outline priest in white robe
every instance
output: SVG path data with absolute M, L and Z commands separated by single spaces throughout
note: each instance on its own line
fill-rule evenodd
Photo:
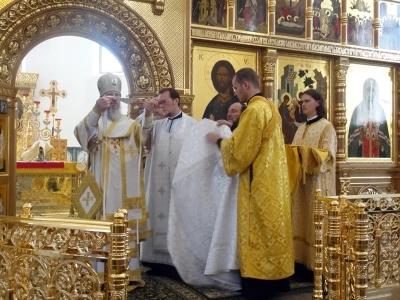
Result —
M 92 173 L 103 194 L 103 203 L 102 208 L 98 214 L 100 219 L 111 220 L 114 212 L 121 208 L 127 209 L 129 226 L 135 234 L 135 241 L 131 241 L 130 281 L 138 285 L 143 285 L 139 267 L 139 254 L 138 239 L 142 240 L 150 235 L 147 220 L 147 215 L 144 197 L 143 178 L 141 159 L 142 145 L 145 141 L 145 137 L 142 131 L 142 126 L 137 122 L 125 116 L 120 112 L 121 82 L 119 77 L 111 73 L 107 73 L 99 78 L 98 85 L 100 96 L 92 110 L 76 127 L 74 132 L 77 139 L 84 150 L 89 153 L 89 169 Z M 104 265 L 99 263 L 94 266 L 99 274 L 104 272 Z M 143 128 L 153 125 L 144 123 Z
M 185 135 L 197 121 L 180 110 L 180 97 L 177 90 L 170 88 L 160 90 L 156 105 L 150 100 L 144 101 L 144 106 L 148 112 L 152 112 L 158 104 L 166 118 L 154 122 L 154 126 L 152 130 L 147 130 L 147 141 L 146 146 L 149 151 L 146 161 L 146 202 L 150 218 L 152 233 L 152 237 L 142 243 L 141 254 L 141 259 L 144 265 L 148 266 L 153 269 L 148 273 L 155 275 L 166 275 L 174 277 L 177 276 L 167 245 L 167 241 L 169 210 L 171 195 L 171 188 L 183 141 Z M 152 117 L 146 117 L 145 123 L 152 122 Z
M 172 185 L 172 192 L 169 212 L 168 243 L 168 249 L 173 262 L 183 281 L 189 284 L 199 286 L 215 287 L 232 291 L 241 289 L 237 243 L 237 202 L 238 176 L 228 177 L 224 170 L 220 151 L 217 145 L 206 142 L 205 135 L 211 131 L 219 132 L 224 138 L 230 138 L 231 130 L 226 126 L 218 126 L 216 122 L 207 119 L 203 119 L 193 126 L 185 137 Z

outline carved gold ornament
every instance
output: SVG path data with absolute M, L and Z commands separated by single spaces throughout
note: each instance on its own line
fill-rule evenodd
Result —
M 102 199 L 102 193 L 96 182 L 94 176 L 89 171 L 88 174 L 83 178 L 82 182 L 77 191 L 73 196 L 72 199 L 73 204 L 80 218 L 90 219 L 94 218 L 102 205 L 103 200 Z
M 75 3 L 67 0 L 53 0 L 43 2 L 37 1 L 21 1 L 14 1 L 12 5 L 7 7 L 0 16 L 0 34 L 2 38 L 0 45 L 0 83 L 11 84 L 12 74 L 16 73 L 19 64 L 25 54 L 24 49 L 29 48 L 47 38 L 61 35 L 72 32 L 81 36 L 96 40 L 103 45 L 108 46 L 123 64 L 127 66 L 127 81 L 133 84 L 132 89 L 133 93 L 149 92 L 153 93 L 165 87 L 173 87 L 172 69 L 165 52 L 157 36 L 140 15 L 123 2 L 115 0 L 98 2 L 98 1 L 83 0 Z M 155 13 L 161 14 L 164 7 L 164 1 L 151 1 Z M 84 5 L 86 10 L 81 10 Z

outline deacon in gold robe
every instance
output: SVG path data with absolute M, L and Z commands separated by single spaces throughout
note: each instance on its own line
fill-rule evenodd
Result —
M 130 281 L 135 281 L 138 285 L 143 285 L 139 268 L 139 254 L 138 239 L 143 239 L 149 234 L 144 194 L 141 158 L 142 156 L 141 149 L 145 142 L 145 138 L 140 123 L 123 115 L 120 111 L 121 81 L 119 77 L 111 73 L 107 73 L 99 78 L 98 85 L 100 96 L 93 108 L 89 113 L 76 127 L 74 132 L 77 139 L 83 148 L 89 155 L 89 169 L 92 173 L 103 194 L 103 204 L 102 209 L 98 214 L 101 219 L 111 220 L 112 214 L 121 208 L 127 209 L 129 226 L 135 234 L 136 240 L 131 242 L 131 248 L 132 256 L 130 264 Z M 97 263 L 96 267 L 97 273 L 103 273 L 103 266 Z M 153 126 L 144 122 L 144 128 Z
M 291 214 L 291 207 L 286 156 L 280 116 L 276 106 L 260 94 L 259 78 L 255 71 L 246 67 L 238 71 L 233 79 L 233 86 L 237 96 L 242 103 L 247 102 L 247 107 L 240 116 L 239 124 L 233 133 L 231 138 L 223 139 L 215 132 L 208 133 L 206 137 L 209 142 L 217 142 L 220 146 L 224 169 L 229 177 L 239 173 L 238 204 L 237 212 L 238 226 L 238 246 L 243 295 L 248 299 L 269 299 L 282 284 L 288 284 L 287 278 L 294 273 L 294 257 Z
M 298 185 L 297 193 L 295 193 L 293 205 L 293 228 L 295 255 L 296 266 L 296 276 L 312 280 L 314 275 L 305 269 L 313 270 L 314 266 L 314 243 L 315 237 L 313 221 L 313 207 L 316 189 L 320 189 L 323 196 L 327 195 L 332 196 L 336 195 L 335 168 L 335 160 L 337 148 L 337 141 L 335 129 L 331 123 L 324 118 L 326 114 L 322 95 L 316 90 L 311 89 L 304 91 L 302 98 L 302 108 L 303 112 L 307 117 L 307 121 L 299 126 L 292 143 L 292 146 L 299 146 L 303 172 L 303 176 Z

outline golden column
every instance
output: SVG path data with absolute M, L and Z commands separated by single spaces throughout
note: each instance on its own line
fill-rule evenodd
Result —
M 268 34 L 271 35 L 275 35 L 275 27 L 276 17 L 275 13 L 276 7 L 276 0 L 268 0 Z
M 335 200 L 329 203 L 328 214 L 327 244 L 328 257 L 327 261 L 325 265 L 327 268 L 327 272 L 328 292 L 330 300 L 340 300 L 340 281 L 341 251 L 340 247 L 341 243 L 341 220 L 339 208 L 339 202 Z
M 397 123 L 397 129 L 396 127 L 394 128 L 395 132 L 394 131 L 393 136 L 395 136 L 397 130 L 397 142 L 400 147 L 400 106 L 399 101 L 394 101 L 394 112 L 397 112 L 397 120 L 399 120 Z M 395 72 L 396 77 L 395 78 L 395 85 L 397 88 L 397 93 L 395 93 L 397 99 L 399 99 L 400 95 L 400 66 L 398 66 L 392 71 Z M 398 149 L 397 164 L 400 165 L 400 152 Z M 400 179 L 396 179 L 396 185 L 397 187 L 400 183 L 399 181 Z M 396 113 L 392 114 L 395 115 L 395 114 Z
M 339 57 L 335 62 L 334 71 L 335 69 L 335 89 L 336 105 L 333 118 L 336 131 L 337 135 L 337 141 L 338 143 L 336 159 L 337 163 L 344 162 L 346 159 L 346 153 L 345 149 L 347 144 L 346 139 L 346 125 L 347 121 L 346 116 L 346 77 L 347 71 L 349 67 L 349 58 Z
M 380 7 L 380 3 L 378 0 L 374 0 L 374 11 L 373 30 L 373 45 L 375 49 L 379 48 L 379 37 L 381 29 L 381 27 L 379 17 L 380 12 L 379 7 Z
M 129 241 L 127 215 L 127 211 L 122 209 L 115 213 L 114 214 L 114 219 L 110 229 L 110 251 L 106 269 L 107 275 L 108 285 L 106 285 L 106 292 L 111 300 L 127 300 L 127 290 L 126 290 L 129 280 L 129 272 L 128 274 L 130 260 L 128 247 Z
M 262 88 L 261 88 L 263 92 L 265 97 L 269 99 L 274 99 L 274 88 L 275 74 L 277 59 L 277 50 L 268 49 L 267 50 L 263 50 L 262 55 Z
M 313 19 L 313 9 L 312 0 L 306 0 L 306 15 L 305 13 L 306 18 L 305 23 L 306 21 L 306 31 L 305 36 L 306 40 L 310 40 L 313 39 L 313 23 L 312 25 Z
M 227 3 L 227 7 L 228 25 L 228 29 L 230 30 L 234 30 L 235 28 L 235 15 L 236 17 L 235 10 L 235 0 L 228 0 Z
M 355 281 L 354 285 L 355 291 L 354 290 L 355 299 L 360 300 L 366 300 L 367 298 L 366 294 L 368 285 L 367 286 L 367 281 L 368 273 L 367 275 L 368 254 L 367 250 L 368 244 L 368 216 L 365 210 L 366 207 L 364 203 L 358 203 L 357 206 L 355 216 L 355 231 L 354 246 L 355 262 L 354 275 Z
M 347 20 L 347 0 L 342 0 L 341 7 L 341 15 L 340 19 L 341 27 L 341 43 L 342 45 L 346 45 L 347 43 Z
M 316 192 L 314 210 L 314 227 L 315 241 L 314 245 L 315 251 L 315 258 L 314 279 L 313 300 L 323 300 L 323 283 L 322 279 L 323 273 L 323 236 L 324 238 L 323 230 L 323 220 L 324 218 L 323 203 L 321 199 L 321 191 L 319 188 Z
M 8 131 L 4 136 L 7 140 L 5 140 L 5 149 L 3 149 L 5 160 L 5 164 L 6 172 L 0 177 L 0 184 L 7 185 L 8 193 L 6 198 L 2 195 L 4 201 L 3 204 L 5 207 L 4 211 L 6 215 L 15 216 L 16 208 L 15 202 L 16 196 L 16 143 L 17 137 L 15 128 L 16 108 L 15 97 L 19 89 L 0 82 L 0 100 L 7 102 L 7 113 L 2 116 L 6 119 L 7 128 L 1 128 Z M 8 74 L 9 70 L 7 68 L 0 71 L 0 74 Z

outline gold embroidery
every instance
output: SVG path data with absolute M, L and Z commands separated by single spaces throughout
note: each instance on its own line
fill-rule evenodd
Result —
M 225 172 L 230 176 L 239 174 L 237 221 L 238 225 L 237 231 L 239 256 L 242 276 L 247 277 L 272 280 L 288 277 L 293 274 L 294 270 L 292 225 L 291 220 L 291 202 L 287 172 L 275 172 L 280 168 L 287 168 L 287 164 L 278 109 L 263 97 L 255 96 L 250 101 L 247 109 L 242 113 L 239 125 L 233 133 L 231 138 L 221 141 L 221 153 Z M 250 175 L 252 171 L 253 177 L 250 183 Z M 269 178 L 267 183 L 264 179 Z
M 292 217 L 294 226 L 293 231 L 295 246 L 295 258 L 296 262 L 303 263 L 311 270 L 314 266 L 314 257 L 309 245 L 314 244 L 314 231 L 311 222 L 314 203 L 314 196 L 317 189 L 328 193 L 330 195 L 336 195 L 335 164 L 336 146 L 337 144 L 335 131 L 332 125 L 326 119 L 322 119 L 307 126 L 304 124 L 300 125 L 293 140 L 292 145 L 299 146 L 308 147 L 312 159 L 320 162 L 325 161 L 321 164 L 315 165 L 312 174 L 305 174 L 306 180 L 306 184 L 300 184 L 293 201 Z M 319 160 L 317 154 L 321 154 L 321 160 Z M 307 167 L 310 169 L 311 164 Z M 305 163 L 303 161 L 303 168 Z
M 129 147 L 129 150 L 125 151 L 125 153 L 123 154 L 127 155 L 125 154 L 130 154 L 132 159 L 133 158 L 134 158 L 135 153 L 139 153 L 139 152 L 136 148 L 135 150 L 131 144 Z
M 100 116 L 101 116 L 101 112 L 99 111 L 94 107 L 93 107 L 92 111 Z
M 106 137 L 110 136 L 111 133 L 115 128 L 119 121 L 119 119 L 113 121 L 112 122 L 108 128 L 106 130 L 106 134 L 105 132 Z
M 118 148 L 120 145 L 120 139 L 118 138 L 114 138 L 116 139 L 112 139 L 111 143 L 113 147 L 115 155 L 116 154 L 118 153 Z
M 101 185 L 103 193 L 104 194 L 107 190 L 107 184 L 109 180 L 109 176 L 110 156 L 110 144 L 109 144 L 106 142 L 103 143 L 102 151 L 103 149 L 102 158 L 102 166 Z M 107 142 L 107 137 L 106 140 Z

